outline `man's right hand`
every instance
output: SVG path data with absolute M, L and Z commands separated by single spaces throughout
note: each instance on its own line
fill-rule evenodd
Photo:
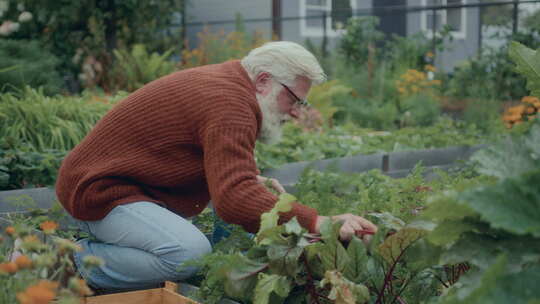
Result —
M 340 240 L 345 241 L 350 241 L 355 234 L 362 239 L 366 243 L 368 243 L 370 239 L 370 234 L 377 233 L 378 227 L 366 219 L 362 217 L 348 213 L 329 217 L 327 216 L 318 216 L 316 223 L 316 233 L 320 233 L 320 228 L 323 222 L 329 219 L 331 219 L 333 223 L 339 221 L 343 223 L 339 232 L 340 236 Z M 370 233 L 361 235 L 360 231 L 367 231 Z

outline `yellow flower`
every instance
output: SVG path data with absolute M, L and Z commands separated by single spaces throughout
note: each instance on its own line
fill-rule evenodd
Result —
M 436 69 L 433 65 L 429 64 L 428 64 L 426 65 L 425 65 L 424 69 L 427 71 L 435 72 L 436 70 Z
M 427 57 L 431 58 L 434 57 L 434 54 L 430 51 L 429 50 L 426 54 L 426 58 Z
M 52 221 L 45 221 L 40 224 L 40 228 L 42 229 L 45 234 L 51 234 L 55 232 L 58 227 L 58 225 L 56 222 Z
M 44 280 L 42 280 L 37 284 L 29 287 L 23 292 L 17 294 L 17 298 L 20 304 L 47 304 L 54 300 L 56 296 L 56 290 L 58 287 L 58 283 Z
M 28 257 L 25 255 L 21 255 L 15 259 L 15 263 L 19 269 L 24 269 L 32 267 L 32 260 Z
M 0 263 L 0 273 L 5 273 L 12 274 L 17 272 L 18 268 L 16 263 L 12 262 L 7 262 L 5 263 Z

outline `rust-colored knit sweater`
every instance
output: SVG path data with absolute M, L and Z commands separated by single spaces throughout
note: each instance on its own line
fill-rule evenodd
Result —
M 100 220 L 115 206 L 138 201 L 151 201 L 162 205 L 185 217 L 196 215 L 204 209 L 211 198 L 217 213 L 224 221 L 241 225 L 249 232 L 257 232 L 260 222 L 260 215 L 273 207 L 277 198 L 256 181 L 257 170 L 253 152 L 262 117 L 255 95 L 255 88 L 239 61 L 230 61 L 225 63 L 179 71 L 152 82 L 128 96 L 103 117 L 81 143 L 73 149 L 62 163 L 56 186 L 57 196 L 69 213 L 80 220 Z M 313 232 L 317 214 L 314 209 L 295 203 L 292 211 L 282 216 L 282 221 L 296 215 L 301 225 Z

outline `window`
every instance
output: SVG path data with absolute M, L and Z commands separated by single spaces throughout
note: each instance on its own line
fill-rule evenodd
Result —
M 432 35 L 433 29 L 437 31 L 441 30 L 445 24 L 451 28 L 451 34 L 456 38 L 466 39 L 466 8 L 450 8 L 448 9 L 430 10 L 422 11 L 421 24 L 422 30 L 426 32 L 428 36 Z M 422 0 L 422 4 L 425 6 L 439 6 L 452 5 L 465 4 L 467 0 Z
M 326 32 L 328 36 L 335 36 L 342 32 L 342 28 L 346 25 L 347 20 L 351 17 L 356 5 L 355 0 L 300 0 L 300 15 L 302 18 L 300 22 L 301 28 L 301 34 L 304 36 L 313 36 L 320 37 L 324 35 L 324 25 L 326 25 Z

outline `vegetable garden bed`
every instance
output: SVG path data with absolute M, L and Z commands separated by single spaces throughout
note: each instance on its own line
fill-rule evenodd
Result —
M 177 293 L 178 288 L 177 284 L 170 282 L 165 282 L 165 286 L 162 288 L 149 289 L 129 292 L 117 293 L 108 295 L 85 297 L 83 303 L 86 304 L 123 304 L 127 303 L 132 304 L 201 304 Z

